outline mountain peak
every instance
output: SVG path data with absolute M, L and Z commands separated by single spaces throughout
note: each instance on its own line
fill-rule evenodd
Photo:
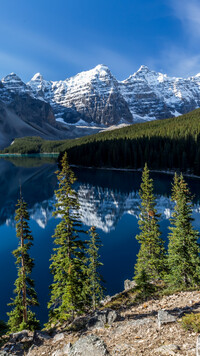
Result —
M 146 73 L 150 72 L 149 68 L 145 65 L 141 65 L 141 66 L 137 72 L 137 73 L 140 72 Z
M 105 70 L 106 71 L 110 71 L 107 65 L 103 64 L 99 64 L 93 69 L 96 69 L 98 71 Z
M 42 75 L 38 72 L 39 73 L 37 73 L 32 77 L 31 81 L 42 81 L 44 79 Z
M 3 78 L 2 77 L 2 82 L 5 88 L 6 88 L 12 91 L 18 91 L 16 92 L 25 91 L 26 89 L 26 85 L 21 79 L 21 78 L 14 73 L 13 72 L 11 73 Z
M 2 82 L 7 82 L 11 80 L 19 81 L 22 82 L 21 78 L 18 76 L 13 72 L 9 74 L 3 78 L 2 77 Z
M 86 83 L 96 80 L 101 82 L 105 80 L 107 80 L 107 78 L 112 79 L 114 78 L 115 79 L 107 66 L 103 64 L 100 64 L 95 67 L 89 70 L 80 72 L 75 76 L 68 79 L 67 77 L 66 81 L 69 83 L 70 81 L 74 83 L 74 81 L 78 83 Z
M 107 75 L 112 76 L 112 75 L 108 67 L 109 66 L 107 66 L 103 64 L 99 64 L 92 69 L 91 70 L 79 73 L 80 74 L 77 74 L 82 76 L 82 74 L 90 77 L 90 76 L 92 77 L 97 75 L 98 76 L 102 77 L 107 76 Z

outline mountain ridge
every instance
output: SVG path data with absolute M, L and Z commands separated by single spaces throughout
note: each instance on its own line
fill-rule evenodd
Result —
M 1 130 L 0 141 L 0 148 L 4 147 L 12 142 L 14 138 L 25 136 L 38 136 L 48 139 L 59 139 L 74 138 L 87 135 L 116 125 L 129 124 L 179 116 L 200 107 L 200 74 L 186 78 L 169 77 L 165 74 L 150 70 L 147 66 L 142 65 L 139 70 L 121 82 L 117 80 L 106 65 L 101 64 L 88 71 L 84 71 L 72 77 L 57 81 L 47 81 L 40 73 L 36 73 L 29 82 L 24 83 L 14 72 L 6 76 L 0 81 L 0 126 Z
M 25 84 L 16 74 L 12 73 L 2 79 L 2 82 L 7 89 L 20 92 L 25 92 L 37 99 L 45 101 L 51 105 L 56 119 L 69 124 L 76 124 L 80 119 L 89 124 L 94 123 L 98 125 L 106 125 L 108 126 L 124 122 L 129 124 L 132 123 L 172 117 L 186 113 L 200 107 L 200 74 L 186 78 L 178 77 L 171 77 L 165 74 L 151 70 L 143 64 L 138 70 L 123 81 L 118 81 L 105 64 L 100 64 L 90 70 L 81 72 L 71 77 L 57 81 L 45 80 L 41 73 L 37 73 Z

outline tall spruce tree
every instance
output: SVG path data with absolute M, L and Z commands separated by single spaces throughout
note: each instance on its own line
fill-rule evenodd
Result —
M 72 187 L 73 184 L 76 180 L 75 176 L 68 163 L 67 157 L 67 153 L 65 153 L 62 158 L 61 162 L 62 170 L 56 172 L 59 185 L 55 193 L 57 200 L 55 205 L 56 209 L 53 215 L 60 217 L 61 219 L 56 228 L 53 236 L 55 245 L 54 252 L 51 258 L 52 262 L 50 268 L 53 275 L 53 282 L 50 289 L 51 294 L 50 301 L 48 305 L 50 309 L 49 317 L 49 321 L 53 322 L 66 320 L 70 317 L 74 317 L 74 315 L 83 311 L 85 302 L 84 295 L 84 261 L 85 263 L 84 245 L 79 236 L 79 233 L 83 232 L 81 229 L 81 224 L 79 214 L 79 204 L 77 194 Z
M 151 280 L 156 281 L 162 279 L 166 271 L 166 260 L 164 244 L 163 240 L 161 238 L 161 233 L 159 229 L 158 220 L 159 216 L 155 207 L 155 198 L 153 194 L 153 180 L 149 176 L 149 170 L 146 163 L 142 175 L 142 181 L 139 193 L 141 200 L 139 220 L 139 227 L 141 231 L 136 237 L 140 244 L 140 249 L 138 254 L 136 263 L 135 268 L 134 280 L 140 279 L 141 275 L 145 275 L 146 280 Z
M 86 250 L 87 259 L 86 270 L 87 277 L 86 290 L 87 299 L 89 303 L 87 304 L 91 305 L 93 310 L 95 310 L 99 304 L 100 301 L 103 297 L 104 287 L 103 289 L 102 282 L 103 284 L 103 279 L 100 273 L 99 272 L 99 267 L 103 265 L 99 260 L 100 256 L 99 255 L 99 248 L 102 246 L 99 235 L 97 234 L 96 229 L 93 225 L 89 231 L 90 233 L 90 239 L 88 242 L 88 247 Z
M 185 288 L 200 286 L 200 264 L 198 239 L 199 235 L 198 231 L 193 228 L 192 223 L 193 220 L 192 215 L 192 197 L 189 189 L 182 175 L 179 176 L 175 173 L 172 189 L 172 195 L 171 199 L 175 202 L 175 207 L 172 216 L 169 236 L 168 255 L 169 274 L 168 277 L 169 286 L 177 288 Z
M 138 298 L 143 299 L 145 299 L 155 292 L 156 288 L 154 284 L 152 284 L 150 279 L 149 274 L 146 273 L 144 269 L 143 269 L 136 275 L 135 279 L 136 285 L 135 289 L 139 292 L 138 294 Z
M 20 331 L 24 329 L 33 330 L 37 329 L 40 327 L 39 323 L 36 319 L 35 313 L 32 312 L 30 308 L 32 306 L 39 306 L 36 293 L 34 287 L 34 282 L 31 278 L 31 273 L 34 266 L 33 260 L 29 254 L 29 250 L 32 245 L 33 238 L 28 224 L 29 220 L 29 214 L 27 210 L 27 205 L 23 198 L 20 192 L 20 198 L 17 205 L 15 220 L 16 222 L 16 234 L 19 240 L 19 244 L 17 249 L 13 251 L 13 254 L 16 258 L 17 269 L 18 271 L 17 278 L 15 282 L 15 288 L 14 293 L 16 296 L 9 305 L 13 306 L 13 310 L 8 313 L 9 318 L 8 323 L 9 331 L 14 332 Z

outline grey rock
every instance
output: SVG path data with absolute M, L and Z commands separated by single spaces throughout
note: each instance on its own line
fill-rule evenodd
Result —
M 135 281 L 132 281 L 127 279 L 127 280 L 124 281 L 124 290 L 128 290 L 135 287 L 136 285 Z
M 158 327 L 160 328 L 163 324 L 172 323 L 176 321 L 176 318 L 168 312 L 165 310 L 159 310 L 158 313 Z
M 72 323 L 68 326 L 69 330 L 78 331 L 85 329 L 98 328 L 103 328 L 106 324 L 111 325 L 117 320 L 118 316 L 117 312 L 111 309 L 106 309 L 102 311 L 96 311 L 90 316 L 85 316 L 76 318 Z
M 5 346 L 3 351 L 8 353 L 9 354 L 15 355 L 16 354 L 20 356 L 24 354 L 24 350 L 28 348 L 28 345 L 30 348 L 30 344 L 29 346 L 28 343 L 24 343 L 17 341 L 17 342 L 5 344 L 7 345 Z
M 197 338 L 196 349 L 196 356 L 200 356 L 200 334 Z
M 60 333 L 56 334 L 53 338 L 53 343 L 55 343 L 64 339 L 65 336 L 64 333 Z
M 51 355 L 54 356 L 63 356 L 68 355 L 71 347 L 71 343 L 66 344 L 63 348 L 62 348 L 58 350 L 57 350 Z
M 72 346 L 70 342 L 64 346 L 62 350 L 64 355 L 66 355 L 67 353 L 67 356 L 71 347 Z
M 93 335 L 83 337 L 73 344 L 73 345 L 70 349 L 68 355 L 71 356 L 109 356 L 105 343 L 100 338 Z
M 109 295 L 108 295 L 101 301 L 101 305 L 102 303 L 104 305 L 112 300 L 112 297 Z
M 22 331 L 10 334 L 10 341 L 13 342 L 17 342 L 25 338 L 28 338 L 29 334 L 29 331 L 28 330 L 24 330 Z
M 49 339 L 51 338 L 47 332 L 37 331 L 35 331 L 33 339 L 34 344 L 38 345 L 43 343 L 44 341 Z
M 53 352 L 51 356 L 63 356 L 63 354 L 62 349 L 58 349 L 60 350 L 55 350 L 57 351 Z
M 160 347 L 157 349 L 156 350 L 157 353 L 159 353 L 159 355 L 170 355 L 172 356 L 176 354 L 177 353 L 175 352 L 180 350 L 180 347 L 179 346 L 174 344 L 169 344 L 171 345 L 164 345 Z
M 117 320 L 118 316 L 117 312 L 111 309 L 106 309 L 102 311 L 96 311 L 92 317 L 88 320 L 87 327 L 90 328 L 101 328 L 105 326 L 105 324 L 111 325 Z
M 107 324 L 110 325 L 111 325 L 118 319 L 118 315 L 116 311 L 114 310 L 108 310 L 107 313 Z

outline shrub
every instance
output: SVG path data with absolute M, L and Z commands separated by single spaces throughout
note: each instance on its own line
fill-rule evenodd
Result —
M 200 313 L 195 314 L 193 313 L 190 314 L 185 316 L 181 319 L 181 324 L 184 329 L 191 331 L 198 332 L 199 334 L 200 330 Z

